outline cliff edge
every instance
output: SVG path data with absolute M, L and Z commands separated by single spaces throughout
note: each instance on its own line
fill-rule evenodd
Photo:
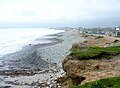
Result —
M 64 77 L 58 79 L 59 83 L 61 83 L 61 85 L 69 87 L 67 86 L 72 85 L 82 84 L 86 82 L 97 80 L 103 78 L 116 76 L 120 76 L 120 52 L 117 51 L 117 53 L 113 53 L 114 50 L 118 50 L 116 49 L 119 47 L 112 49 L 112 54 L 110 51 L 109 55 L 107 50 L 107 53 L 102 50 L 101 52 L 102 52 L 101 56 L 102 56 L 103 53 L 103 55 L 104 56 L 105 56 L 104 54 L 107 54 L 108 56 L 112 55 L 112 57 L 108 59 L 109 58 L 105 59 L 105 58 L 106 57 L 94 57 L 94 54 L 92 59 L 92 57 L 85 59 L 87 58 L 83 59 L 77 58 L 72 55 L 71 54 L 66 57 L 62 63 L 62 65 L 63 69 L 66 73 Z M 73 44 L 71 51 L 72 50 L 82 51 L 84 50 L 85 52 L 86 48 L 87 47 L 102 47 L 103 50 L 104 47 L 108 47 L 120 46 L 120 39 L 118 38 L 110 37 L 96 38 L 98 37 L 94 38 L 90 40 L 86 41 L 83 43 L 79 43 Z M 86 56 L 87 55 L 83 52 L 84 54 L 82 55 Z M 99 49 L 98 51 L 100 51 Z

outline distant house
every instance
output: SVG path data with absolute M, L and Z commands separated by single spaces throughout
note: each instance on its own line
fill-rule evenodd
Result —
M 116 28 L 115 31 L 116 29 L 116 36 L 120 36 L 120 28 Z

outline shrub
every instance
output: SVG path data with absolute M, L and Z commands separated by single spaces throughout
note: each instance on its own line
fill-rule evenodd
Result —
M 97 39 L 104 38 L 104 36 L 98 36 L 94 39 Z

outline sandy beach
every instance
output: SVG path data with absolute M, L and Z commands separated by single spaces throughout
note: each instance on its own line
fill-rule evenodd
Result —
M 83 38 L 81 34 L 76 30 L 68 30 L 68 31 L 61 33 L 60 33 L 53 35 L 48 35 L 49 37 L 51 36 L 51 38 L 47 38 L 52 42 L 43 44 L 37 44 L 33 45 L 29 44 L 29 45 L 24 47 L 22 50 L 15 53 L 10 54 L 3 56 L 5 57 L 0 58 L 1 61 L 2 59 L 2 63 L 0 63 L 0 88 L 61 88 L 60 85 L 55 83 L 55 79 L 63 75 L 64 75 L 64 73 L 62 69 L 62 65 L 61 65 L 63 60 L 70 52 L 70 50 L 72 46 L 75 42 L 82 42 L 86 40 L 87 39 Z

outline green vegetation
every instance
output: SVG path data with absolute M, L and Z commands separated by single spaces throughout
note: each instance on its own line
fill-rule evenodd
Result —
M 79 60 L 93 59 L 104 59 L 102 58 L 106 59 L 110 59 L 114 56 L 120 54 L 120 46 L 114 46 L 112 47 L 105 47 L 107 48 L 101 47 L 90 47 L 80 50 L 76 50 L 74 49 L 71 53 L 70 55 L 74 58 L 81 59 Z
M 109 78 L 102 79 L 95 81 L 86 83 L 82 85 L 78 84 L 80 85 L 74 86 L 69 87 L 72 88 L 120 88 L 120 77 L 113 77 Z
M 115 36 L 116 38 L 120 38 L 120 36 Z
M 104 38 L 104 36 L 98 36 L 94 39 L 97 39 Z

